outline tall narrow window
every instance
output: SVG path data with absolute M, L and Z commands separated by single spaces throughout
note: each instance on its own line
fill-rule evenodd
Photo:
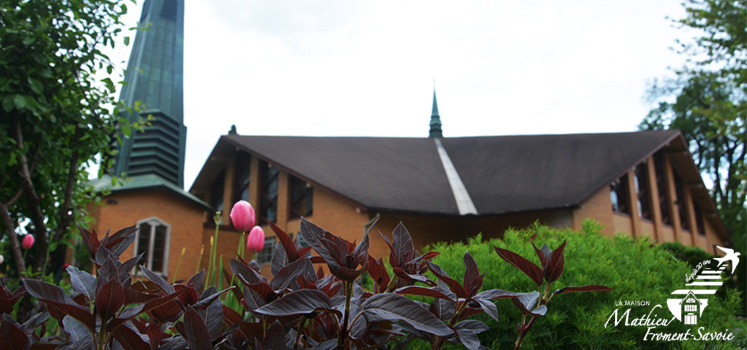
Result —
M 137 244 L 135 250 L 136 255 L 143 254 L 142 258 L 140 259 L 139 263 L 146 267 L 151 271 L 165 275 L 167 274 L 170 231 L 170 225 L 169 225 L 156 217 L 152 217 L 138 222 L 138 231 L 136 235 L 136 240 Z
M 614 181 L 610 186 L 610 197 L 613 211 L 621 213 L 630 214 L 628 198 L 628 177 L 629 176 L 625 175 L 620 178 Z
M 291 219 L 295 218 L 311 216 L 313 211 L 313 188 L 306 182 L 295 177 L 291 176 L 290 179 L 291 206 L 290 207 L 291 211 L 290 216 Z
M 239 151 L 236 155 L 236 169 L 235 186 L 236 190 L 234 196 L 234 202 L 241 200 L 249 201 L 250 170 L 251 157 L 247 152 Z
M 210 205 L 217 211 L 223 211 L 223 200 L 225 177 L 225 170 L 222 170 L 217 176 L 211 185 L 210 198 Z
M 697 231 L 699 235 L 704 236 L 706 235 L 705 230 L 704 218 L 703 217 L 702 211 L 697 202 L 694 202 L 694 212 L 696 219 Z
M 277 217 L 278 178 L 279 174 L 279 169 L 263 161 L 260 164 L 262 185 L 261 186 L 260 213 L 260 224 L 264 225 L 271 221 L 275 224 Z
M 638 213 L 641 218 L 652 220 L 653 217 L 651 209 L 651 194 L 648 184 L 648 171 L 646 163 L 642 163 L 635 167 L 635 182 L 637 197 L 638 209 Z
M 685 196 L 685 189 L 683 181 L 679 175 L 675 171 L 674 176 L 675 190 L 677 198 L 677 203 L 680 220 L 681 227 L 683 230 L 692 231 L 689 223 L 689 218 Z
M 654 155 L 655 174 L 657 190 L 658 190 L 660 210 L 663 224 L 671 226 L 672 224 L 670 205 L 669 192 L 667 186 L 664 158 L 663 153 L 659 152 Z

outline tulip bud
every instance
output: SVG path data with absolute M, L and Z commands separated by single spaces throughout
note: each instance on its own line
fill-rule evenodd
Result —
M 247 249 L 250 251 L 255 253 L 260 251 L 264 248 L 265 240 L 265 236 L 264 232 L 261 227 L 255 226 L 250 232 L 247 239 Z
M 237 230 L 242 232 L 246 232 L 252 229 L 255 224 L 255 213 L 253 207 L 247 202 L 242 200 L 235 203 L 231 210 L 230 217 L 233 225 Z
M 33 235 L 31 234 L 26 234 L 22 241 L 22 246 L 23 248 L 28 250 L 29 249 L 34 245 L 35 240 Z

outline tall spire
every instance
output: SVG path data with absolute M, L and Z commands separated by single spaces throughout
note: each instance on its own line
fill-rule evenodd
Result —
M 434 86 L 432 112 L 431 119 L 429 125 L 430 125 L 429 138 L 439 138 L 443 137 L 442 132 L 442 125 L 439 114 L 438 109 L 436 95 L 435 87 Z
M 139 101 L 144 109 L 137 113 L 130 114 L 125 111 L 123 116 L 132 122 L 149 115 L 155 118 L 142 132 L 133 132 L 131 137 L 122 138 L 122 144 L 116 146 L 118 152 L 114 160 L 113 172 L 117 177 L 125 173 L 129 177 L 144 175 L 155 175 L 178 186 L 183 187 L 183 179 L 187 130 L 183 123 L 183 66 L 184 10 L 185 0 L 145 0 L 138 26 L 150 28 L 136 33 L 126 72 L 126 84 L 121 91 L 120 100 L 130 106 Z

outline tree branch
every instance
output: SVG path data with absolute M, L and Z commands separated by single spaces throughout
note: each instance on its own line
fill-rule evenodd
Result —
M 35 191 L 29 170 L 28 161 L 25 155 L 19 151 L 19 174 L 21 178 L 21 182 L 28 205 L 32 222 L 34 223 L 37 248 L 37 258 L 35 259 L 34 268 L 35 270 L 41 267 L 45 260 L 48 247 L 47 236 L 47 227 L 44 219 L 44 215 L 41 209 L 41 203 L 39 198 Z M 17 115 L 13 115 L 13 121 L 17 145 L 15 146 L 19 149 L 23 149 L 24 145 L 20 119 Z
M 55 233 L 52 240 L 56 241 L 62 238 L 67 229 L 70 224 L 72 216 L 70 214 L 73 189 L 75 185 L 78 167 L 79 149 L 75 148 L 71 156 L 67 177 L 67 182 L 64 194 L 64 200 L 60 210 L 60 219 L 59 224 Z M 72 144 L 77 144 L 80 137 L 80 129 L 76 125 L 75 128 Z
M 0 202 L 0 215 L 4 224 L 7 234 L 10 239 L 12 255 L 15 263 L 18 276 L 24 276 L 25 274 L 26 267 L 21 253 L 21 249 L 16 235 L 14 226 L 8 210 L 8 206 Z

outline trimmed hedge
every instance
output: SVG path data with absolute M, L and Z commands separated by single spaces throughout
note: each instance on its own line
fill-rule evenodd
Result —
M 536 285 L 525 275 L 496 255 L 493 246 L 509 249 L 538 264 L 538 259 L 530 242 L 534 242 L 540 248 L 545 242 L 552 250 L 567 240 L 565 269 L 560 279 L 552 285 L 552 291 L 567 286 L 599 284 L 614 288 L 610 293 L 578 293 L 557 295 L 548 305 L 547 316 L 538 320 L 524 341 L 523 349 L 670 349 L 737 348 L 737 342 L 669 342 L 643 341 L 647 328 L 621 325 L 615 327 L 612 320 L 607 328 L 603 327 L 614 310 L 620 308 L 619 314 L 631 307 L 630 320 L 646 314 L 657 304 L 663 305 L 652 314 L 668 320 L 672 317 L 665 303 L 672 291 L 684 288 L 685 278 L 692 270 L 688 263 L 679 260 L 669 251 L 644 239 L 634 240 L 627 236 L 606 237 L 600 234 L 601 225 L 587 220 L 580 232 L 567 229 L 556 229 L 538 225 L 522 230 L 507 230 L 503 240 L 483 241 L 480 234 L 464 243 L 441 243 L 427 248 L 442 253 L 432 261 L 443 267 L 452 277 L 460 279 L 464 272 L 462 257 L 465 251 L 470 251 L 482 273 L 486 273 L 483 289 L 501 289 L 519 292 L 528 292 L 536 289 Z M 658 327 L 651 332 L 679 333 L 691 328 L 696 335 L 698 327 L 705 327 L 703 332 L 722 332 L 743 329 L 737 336 L 743 344 L 747 338 L 747 323 L 737 320 L 733 312 L 740 304 L 740 295 L 735 289 L 727 289 L 722 297 L 712 297 L 696 327 L 686 326 L 675 319 L 668 327 Z M 495 349 L 512 349 L 517 337 L 516 325 L 521 322 L 521 314 L 511 302 L 500 299 L 497 303 L 501 322 L 497 322 L 483 314 L 476 317 L 490 326 L 490 330 L 480 335 L 481 343 Z M 650 306 L 633 307 L 615 306 L 615 301 L 650 301 Z M 426 343 L 410 343 L 409 349 L 427 349 Z

